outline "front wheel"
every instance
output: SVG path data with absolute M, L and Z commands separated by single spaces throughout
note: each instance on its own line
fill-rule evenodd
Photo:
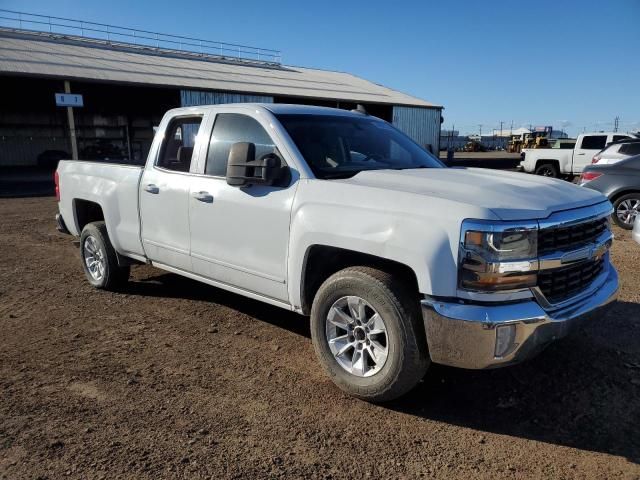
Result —
M 557 168 L 554 164 L 546 163 L 547 164 L 542 164 L 537 167 L 534 174 L 538 175 L 553 178 L 558 178 L 559 173 Z
M 130 266 L 122 267 L 118 265 L 117 256 L 115 251 L 109 239 L 105 223 L 101 221 L 87 224 L 83 229 L 80 239 L 80 250 L 83 268 L 88 281 L 96 288 L 108 290 L 115 290 L 122 285 L 128 280 L 130 272 Z
M 640 193 L 631 193 L 618 198 L 614 203 L 614 210 L 613 219 L 615 223 L 623 229 L 630 230 L 633 228 L 634 222 L 640 210 Z
M 423 377 L 430 363 L 417 295 L 412 296 L 409 289 L 394 276 L 376 269 L 365 267 L 352 267 L 340 271 L 328 278 L 319 289 L 314 300 L 311 313 L 311 331 L 314 348 L 322 366 L 339 388 L 351 395 L 372 402 L 382 402 L 395 399 L 412 389 Z

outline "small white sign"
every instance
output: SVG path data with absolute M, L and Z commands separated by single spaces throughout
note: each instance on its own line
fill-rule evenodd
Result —
M 55 96 L 57 106 L 66 107 L 83 107 L 83 97 L 81 94 L 61 93 L 56 93 Z

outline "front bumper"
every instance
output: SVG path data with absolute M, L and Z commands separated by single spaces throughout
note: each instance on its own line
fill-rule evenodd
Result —
M 461 368 L 480 369 L 504 366 L 520 362 L 532 357 L 553 341 L 563 337 L 590 317 L 596 317 L 602 314 L 602 309 L 616 298 L 618 289 L 618 275 L 612 265 L 603 284 L 591 295 L 563 308 L 551 311 L 544 310 L 534 299 L 498 305 L 460 303 L 427 297 L 421 303 L 430 355 L 433 362 Z M 498 336 L 502 339 L 497 346 Z

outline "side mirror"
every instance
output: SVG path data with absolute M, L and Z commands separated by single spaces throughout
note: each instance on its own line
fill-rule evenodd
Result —
M 275 153 L 271 153 L 263 156 L 259 159 L 255 159 L 255 144 L 246 142 L 239 142 L 232 145 L 228 158 L 226 178 L 228 184 L 234 186 L 243 186 L 255 184 L 264 185 L 273 185 L 283 178 L 286 167 L 283 167 L 281 158 Z

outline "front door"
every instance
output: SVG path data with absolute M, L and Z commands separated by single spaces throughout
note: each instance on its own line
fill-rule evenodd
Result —
M 573 167 L 572 169 L 573 173 L 577 173 L 582 172 L 585 166 L 591 164 L 593 157 L 607 145 L 607 134 L 597 134 L 595 135 L 584 135 L 579 145 L 577 144 L 573 153 Z
M 141 180 L 140 195 L 141 235 L 146 256 L 152 261 L 191 272 L 189 217 L 190 173 L 192 162 L 196 165 L 197 150 L 199 146 L 196 141 L 202 115 L 173 118 L 166 128 L 166 133 L 155 162 L 147 164 Z
M 290 219 L 295 183 L 284 187 L 254 185 L 243 187 L 230 186 L 226 182 L 226 166 L 231 145 L 237 142 L 249 142 L 256 145 L 256 158 L 276 150 L 276 145 L 259 120 L 246 114 L 230 113 L 216 113 L 203 168 L 204 175 L 192 177 L 190 202 L 191 254 L 194 272 L 216 281 L 283 301 L 288 301 L 286 274 Z

